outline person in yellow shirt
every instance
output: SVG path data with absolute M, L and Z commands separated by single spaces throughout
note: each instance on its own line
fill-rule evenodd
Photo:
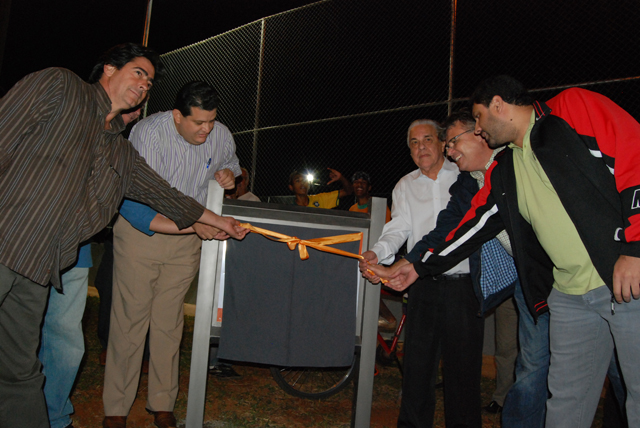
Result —
M 295 203 L 300 206 L 321 208 L 330 209 L 338 207 L 340 198 L 347 196 L 353 193 L 352 183 L 339 172 L 331 168 L 327 168 L 330 172 L 329 174 L 330 180 L 327 185 L 340 181 L 343 187 L 341 190 L 336 190 L 331 192 L 321 193 L 314 195 L 308 195 L 309 184 L 305 177 L 300 172 L 295 171 L 290 175 L 289 182 L 289 189 L 295 194 Z

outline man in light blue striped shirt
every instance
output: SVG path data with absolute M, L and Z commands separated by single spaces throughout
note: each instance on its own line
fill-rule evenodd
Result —
M 238 159 L 235 153 L 235 144 L 230 131 L 226 126 L 216 121 L 217 107 L 207 110 L 197 106 L 189 107 L 186 99 L 180 99 L 189 96 L 198 96 L 196 92 L 204 89 L 199 85 L 207 85 L 202 82 L 192 82 L 184 87 L 178 95 L 176 106 L 173 110 L 154 114 L 143 120 L 134 127 L 129 138 L 134 146 L 152 168 L 179 190 L 195 199 L 202 204 L 206 203 L 208 182 L 215 178 L 223 188 L 233 188 L 235 184 L 235 177 L 241 174 Z
M 147 410 L 154 415 L 157 426 L 176 427 L 173 410 L 178 390 L 178 356 L 183 324 L 183 305 L 185 295 L 199 268 L 201 239 L 212 239 L 217 232 L 214 228 L 198 223 L 192 226 L 197 234 L 169 235 L 159 233 L 149 236 L 146 231 L 135 229 L 136 219 L 122 215 L 114 226 L 114 251 L 113 296 L 103 398 L 106 416 L 127 416 L 136 396 L 146 334 L 149 329 L 149 345 L 150 353 Z M 173 110 L 154 114 L 143 120 L 134 127 L 130 135 L 131 142 L 151 167 L 173 186 L 205 205 L 209 181 L 215 179 L 225 190 L 235 187 L 235 177 L 241 174 L 233 138 L 227 127 L 216 121 L 218 98 L 216 91 L 205 82 L 189 82 L 179 91 Z

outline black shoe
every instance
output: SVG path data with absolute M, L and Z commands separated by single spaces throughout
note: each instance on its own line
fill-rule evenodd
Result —
M 491 401 L 488 405 L 483 407 L 483 410 L 488 413 L 495 414 L 499 413 L 502 411 L 503 407 L 499 405 L 496 401 Z
M 210 368 L 209 373 L 213 376 L 220 378 L 241 378 L 242 376 L 235 371 L 231 365 L 224 365 L 220 364 L 222 365 L 217 365 Z

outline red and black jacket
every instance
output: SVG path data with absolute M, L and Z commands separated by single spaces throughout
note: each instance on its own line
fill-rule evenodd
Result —
M 583 89 L 573 88 L 561 93 L 546 103 L 535 102 L 536 122 L 531 133 L 531 146 L 579 234 L 597 271 L 608 287 L 612 288 L 613 267 L 620 255 L 640 257 L 640 169 L 637 165 L 640 158 L 640 125 L 628 113 L 604 96 Z M 546 300 L 553 284 L 553 264 L 540 244 L 531 226 L 519 213 L 512 151 L 508 148 L 498 155 L 485 176 L 485 185 L 473 199 L 471 208 L 458 226 L 425 262 L 414 263 L 414 267 L 420 276 L 436 274 L 445 271 L 473 252 L 503 229 L 509 234 L 523 290 L 528 307 L 535 318 L 548 310 Z

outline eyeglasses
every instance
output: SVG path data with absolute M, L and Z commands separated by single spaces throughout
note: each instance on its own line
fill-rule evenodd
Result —
M 472 129 L 465 131 L 453 137 L 449 140 L 446 142 L 445 147 L 448 150 L 454 148 L 455 144 L 456 144 L 458 139 L 463 135 L 467 133 L 475 131 Z

